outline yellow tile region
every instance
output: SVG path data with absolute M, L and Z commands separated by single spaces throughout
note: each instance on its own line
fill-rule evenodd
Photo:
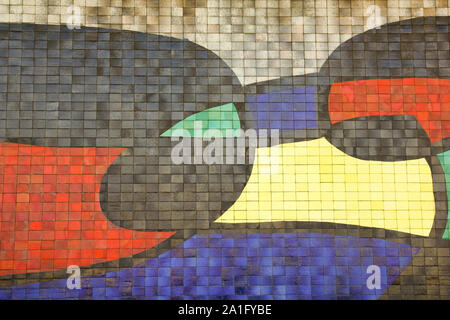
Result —
M 216 222 L 223 223 L 239 223 L 285 221 L 306 221 L 327 222 L 381 228 L 424 236 L 428 236 L 432 227 L 435 214 L 435 204 L 433 191 L 431 170 L 425 159 L 390 162 L 361 160 L 347 155 L 332 145 L 324 137 L 316 140 L 284 144 L 269 148 L 261 148 L 257 149 L 252 173 L 246 186 L 238 199 Z

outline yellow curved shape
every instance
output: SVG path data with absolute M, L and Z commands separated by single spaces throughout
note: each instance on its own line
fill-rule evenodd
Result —
M 435 214 L 435 206 L 431 170 L 425 159 L 392 162 L 361 160 L 347 155 L 332 145 L 324 138 L 313 140 L 279 145 L 274 147 L 257 149 L 252 173 L 246 186 L 238 199 L 216 222 L 223 223 L 246 223 L 284 221 L 305 221 L 328 222 L 382 228 L 424 236 L 428 236 L 432 227 Z

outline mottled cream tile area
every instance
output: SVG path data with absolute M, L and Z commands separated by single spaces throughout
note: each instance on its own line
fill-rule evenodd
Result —
M 0 4 L 0 22 L 18 23 L 65 24 L 130 30 L 167 35 L 178 38 L 186 38 L 215 52 L 232 68 L 243 84 L 258 82 L 285 76 L 298 75 L 317 72 L 330 53 L 341 43 L 357 34 L 382 24 L 422 16 L 448 16 L 450 3 L 446 0 L 378 0 L 372 1 L 314 0 L 246 0 L 242 1 L 224 0 L 185 0 L 157 1 L 133 0 L 2 0 Z

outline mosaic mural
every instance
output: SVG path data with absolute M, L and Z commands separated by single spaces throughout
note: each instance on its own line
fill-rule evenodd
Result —
M 113 28 L 17 22 L 0 22 L 0 299 L 353 299 L 450 298 L 450 33 L 448 16 L 429 16 L 384 23 L 357 34 L 336 46 L 315 72 L 278 77 L 245 84 L 228 62 L 217 53 L 187 38 Z M 70 268 L 80 270 L 78 287 L 69 286 Z

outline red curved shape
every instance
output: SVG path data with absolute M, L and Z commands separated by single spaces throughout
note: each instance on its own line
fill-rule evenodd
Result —
M 125 229 L 111 223 L 102 212 L 99 201 L 100 184 L 103 176 L 109 166 L 126 148 L 53 148 L 0 142 L 0 275 L 52 271 L 66 268 L 71 265 L 85 266 L 118 259 L 136 254 L 154 246 L 173 235 L 176 232 L 142 232 Z
M 417 120 L 429 136 L 431 142 L 442 140 L 450 135 L 450 79 L 418 78 L 406 78 L 404 79 L 377 79 L 353 81 L 333 84 L 328 98 L 330 119 L 333 124 L 345 120 L 358 117 L 370 116 L 406 114 L 415 116 Z

